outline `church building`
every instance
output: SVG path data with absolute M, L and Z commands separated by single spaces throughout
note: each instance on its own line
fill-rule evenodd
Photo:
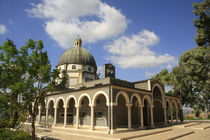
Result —
M 73 47 L 65 51 L 58 62 L 57 68 L 61 71 L 61 77 L 64 71 L 68 74 L 68 78 L 65 89 L 57 91 L 47 94 L 44 105 L 40 105 L 37 120 L 37 124 L 44 123 L 50 124 L 54 127 L 65 127 L 71 129 L 86 129 L 94 131 L 101 129 L 110 134 L 117 132 L 121 128 L 128 130 L 143 129 L 160 127 L 182 122 L 182 106 L 180 98 L 168 96 L 165 93 L 163 84 L 159 80 L 150 79 L 141 81 L 131 82 L 119 79 L 115 77 L 115 67 L 111 64 L 104 64 L 104 78 L 99 79 L 97 73 L 97 66 L 94 58 L 87 50 L 82 47 L 82 40 L 78 38 L 75 39 Z

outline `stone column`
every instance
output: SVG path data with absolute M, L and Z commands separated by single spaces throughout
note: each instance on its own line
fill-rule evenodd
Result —
M 154 128 L 154 124 L 153 113 L 153 107 L 155 106 L 151 106 L 150 108 L 151 120 L 151 127 Z
M 95 106 L 94 105 L 90 105 L 91 109 L 91 130 L 94 130 L 94 108 Z
M 79 127 L 79 110 L 81 106 L 75 106 L 76 108 L 76 129 L 80 128 Z
M 141 124 L 141 128 L 144 128 L 144 124 L 143 111 L 143 105 L 139 105 L 140 110 L 140 114 Z
M 163 106 L 164 114 L 164 125 L 167 125 L 167 113 L 166 106 Z
M 38 125 L 40 123 L 41 115 L 41 107 L 42 109 L 41 104 L 38 108 L 39 112 L 38 113 L 38 123 L 37 121 Z
M 67 121 L 67 112 L 68 106 L 63 106 L 64 108 L 64 127 L 66 127 Z
M 48 119 L 48 107 L 46 107 L 46 114 L 45 123 L 47 123 Z
M 116 108 L 117 104 L 111 102 L 110 106 L 111 116 L 111 127 L 109 128 L 111 128 L 109 133 L 112 134 L 114 134 L 116 130 L 117 123 L 116 120 L 117 120 L 116 113 Z
M 126 104 L 128 111 L 128 129 L 131 129 L 131 110 L 132 104 Z
M 176 121 L 178 124 L 178 108 L 176 108 Z
M 171 107 L 171 123 L 173 123 L 173 109 Z
M 53 125 L 55 126 L 57 122 L 57 106 L 54 106 L 54 124 Z

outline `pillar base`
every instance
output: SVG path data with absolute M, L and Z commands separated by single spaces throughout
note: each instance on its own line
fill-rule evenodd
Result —
M 109 134 L 112 134 L 116 133 L 116 129 L 110 129 L 109 132 Z
M 155 125 L 153 125 L 149 127 L 154 128 L 155 128 Z
M 133 130 L 133 128 L 128 128 L 129 131 Z
M 143 126 L 139 127 L 139 129 L 144 130 L 145 128 L 146 127 Z

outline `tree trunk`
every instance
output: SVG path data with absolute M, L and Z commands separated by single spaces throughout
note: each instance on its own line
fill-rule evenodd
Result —
M 208 102 L 205 107 L 205 112 L 207 120 L 208 118 L 209 109 L 208 106 Z
M 32 130 L 31 131 L 32 140 L 35 140 L 36 139 L 35 130 L 35 123 L 36 115 L 32 115 L 31 126 Z

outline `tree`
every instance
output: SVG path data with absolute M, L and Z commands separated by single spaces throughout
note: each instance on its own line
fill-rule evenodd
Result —
M 35 138 L 35 121 L 38 110 L 38 106 L 44 101 L 46 94 L 52 90 L 52 84 L 48 85 L 50 83 L 54 80 L 58 73 L 52 74 L 50 62 L 48 58 L 47 52 L 42 50 L 44 47 L 42 41 L 35 41 L 30 39 L 26 42 L 26 46 L 21 47 L 19 51 L 11 40 L 7 40 L 0 48 L 0 94 L 5 97 L 6 97 L 10 100 L 12 104 L 21 109 L 22 112 L 27 112 L 31 116 L 32 138 L 34 140 Z M 20 102 L 17 100 L 18 96 L 22 96 L 22 101 Z
M 208 0 L 203 0 L 205 1 L 196 4 L 195 2 L 193 5 L 195 9 L 194 12 L 194 14 L 199 17 L 198 18 L 194 20 L 194 25 L 196 28 L 197 34 L 195 40 L 198 46 L 204 46 L 209 47 L 210 43 L 209 45 L 210 39 L 210 1 Z
M 197 4 L 193 4 L 195 9 L 194 14 L 199 17 L 193 21 L 196 28 L 197 34 L 195 40 L 198 46 L 190 50 L 188 50 L 181 55 L 179 59 L 179 65 L 173 69 L 171 73 L 163 69 L 156 77 L 160 77 L 161 81 L 166 84 L 169 84 L 173 86 L 173 94 L 177 95 L 181 95 L 183 104 L 189 104 L 196 107 L 205 108 L 206 116 L 208 115 L 208 105 L 210 97 L 210 1 L 206 0 Z
M 172 73 L 167 70 L 168 69 L 164 69 L 162 70 L 157 74 L 152 78 L 154 78 L 159 80 L 165 85 L 172 85 L 172 81 L 173 77 Z
M 206 114 L 207 117 L 208 115 L 208 105 L 210 97 L 210 51 L 210 47 L 204 47 L 200 46 L 191 50 L 186 51 L 180 58 L 179 63 L 179 68 L 177 69 L 181 69 L 182 77 L 179 79 L 181 80 L 186 84 L 185 89 L 188 89 L 188 94 L 191 97 L 195 98 L 194 103 L 194 105 L 200 106 L 205 108 Z M 181 74 L 176 74 L 179 75 Z

